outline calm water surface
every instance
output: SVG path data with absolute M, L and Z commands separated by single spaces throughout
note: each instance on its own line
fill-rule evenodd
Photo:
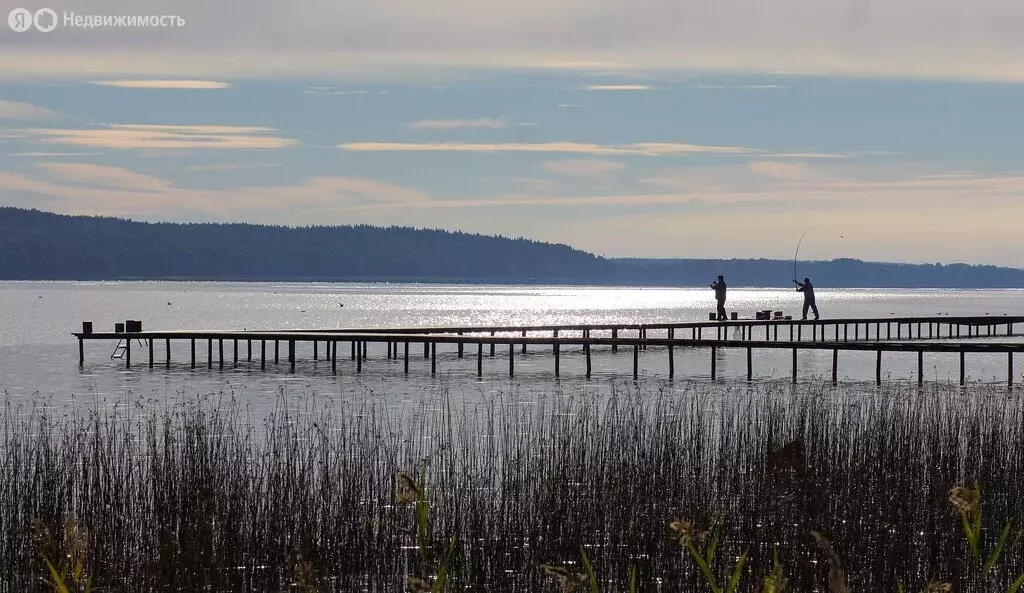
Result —
M 510 382 L 507 376 L 507 350 L 500 348 L 495 359 L 485 359 L 483 380 L 476 378 L 475 356 L 457 360 L 454 346 L 439 348 L 439 375 L 432 379 L 421 349 L 411 360 L 410 376 L 403 376 L 401 361 L 386 361 L 383 344 L 371 349 L 362 374 L 357 376 L 346 347 L 339 351 L 339 373 L 333 376 L 329 362 L 313 363 L 310 345 L 301 346 L 296 374 L 288 374 L 286 364 L 260 371 L 257 351 L 253 363 L 223 369 L 189 368 L 187 346 L 182 342 L 172 354 L 172 368 L 123 367 L 123 362 L 109 359 L 114 344 L 87 343 L 85 368 L 77 365 L 77 342 L 70 334 L 92 320 L 97 331 L 112 331 L 115 320 L 140 319 L 147 330 L 225 329 L 376 328 L 406 326 L 669 322 L 705 320 L 714 303 L 711 289 L 430 285 L 410 284 L 134 282 L 4 282 L 0 284 L 0 388 L 11 402 L 26 402 L 43 397 L 63 405 L 91 405 L 134 398 L 156 403 L 213 393 L 234 393 L 256 409 L 273 406 L 280 393 L 322 395 L 345 400 L 370 398 L 400 406 L 444 389 L 466 400 L 496 391 L 541 392 L 553 386 L 553 356 L 539 347 L 526 355 L 516 354 L 516 377 Z M 1018 315 L 1024 312 L 1024 290 L 839 290 L 817 289 L 821 317 L 882 317 L 912 315 Z M 594 379 L 584 381 L 584 359 L 578 351 L 563 353 L 561 386 L 600 390 L 615 382 L 632 382 L 632 355 L 594 350 Z M 708 381 L 709 363 L 707 350 L 676 352 L 676 381 L 668 383 L 666 351 L 654 348 L 640 356 L 642 380 L 670 390 L 690 380 Z M 760 309 L 782 310 L 798 316 L 802 296 L 792 290 L 730 288 L 729 308 L 747 316 Z M 865 390 L 874 378 L 874 353 L 840 354 L 840 376 Z M 788 381 L 791 361 L 787 351 L 754 354 L 755 379 Z M 968 355 L 968 375 L 972 381 L 1005 381 L 1005 355 Z M 930 380 L 958 380 L 957 356 L 926 355 L 926 374 Z M 830 374 L 831 352 L 809 352 L 801 355 L 799 374 L 809 380 Z M 916 375 L 916 355 L 891 354 L 883 362 L 889 378 L 909 380 Z M 717 363 L 724 379 L 746 379 L 745 352 L 723 351 Z M 157 361 L 163 361 L 162 345 L 157 344 Z M 197 348 L 199 359 L 205 359 L 205 348 Z

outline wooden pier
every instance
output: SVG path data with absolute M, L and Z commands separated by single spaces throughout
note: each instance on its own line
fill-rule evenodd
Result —
M 495 357 L 497 347 L 508 347 L 508 376 L 514 376 L 516 350 L 526 353 L 528 346 L 551 348 L 554 375 L 559 377 L 562 348 L 580 348 L 586 359 L 586 378 L 592 376 L 592 348 L 607 347 L 614 353 L 621 348 L 633 349 L 633 376 L 638 377 L 640 352 L 655 348 L 667 350 L 668 376 L 675 377 L 675 351 L 681 348 L 710 350 L 710 379 L 717 379 L 716 356 L 720 349 L 741 349 L 746 351 L 747 380 L 753 380 L 753 352 L 760 350 L 792 350 L 792 381 L 797 382 L 797 362 L 800 350 L 824 350 L 832 352 L 832 382 L 838 382 L 839 352 L 876 352 L 875 382 L 882 383 L 882 353 L 903 352 L 917 353 L 917 382 L 923 382 L 924 355 L 934 353 L 959 353 L 961 385 L 965 382 L 966 355 L 972 353 L 998 353 L 1007 354 L 1007 385 L 1013 386 L 1014 355 L 1024 351 L 1024 342 L 994 341 L 990 339 L 1015 337 L 1014 326 L 1024 323 L 1024 317 L 1001 316 L 965 317 L 918 317 L 811 320 L 752 319 L 654 324 L 612 324 L 387 328 L 383 329 L 217 330 L 141 331 L 141 322 L 127 322 L 128 331 L 92 333 L 91 322 L 83 323 L 83 332 L 73 334 L 79 340 L 79 365 L 85 364 L 85 343 L 89 341 L 116 341 L 115 351 L 129 369 L 132 365 L 132 341 L 140 346 L 150 368 L 154 367 L 155 343 L 163 341 L 164 366 L 171 366 L 172 342 L 187 342 L 191 369 L 197 366 L 196 343 L 206 342 L 206 367 L 224 368 L 226 359 L 237 367 L 240 360 L 240 345 L 245 345 L 244 362 L 252 364 L 256 344 L 260 369 L 266 369 L 270 347 L 274 366 L 280 364 L 282 343 L 290 373 L 295 371 L 297 344 L 312 344 L 313 361 L 321 359 L 320 349 L 323 345 L 323 360 L 330 360 L 333 374 L 337 372 L 338 348 L 348 344 L 349 358 L 356 363 L 356 372 L 361 374 L 369 344 L 385 344 L 388 360 L 403 358 L 405 374 L 409 373 L 410 345 L 423 345 L 423 358 L 431 360 L 431 374 L 437 374 L 437 345 L 455 345 L 459 358 L 464 358 L 466 348 L 476 346 L 477 375 L 482 377 L 485 346 L 489 357 Z M 232 348 L 230 358 L 224 356 L 225 341 Z

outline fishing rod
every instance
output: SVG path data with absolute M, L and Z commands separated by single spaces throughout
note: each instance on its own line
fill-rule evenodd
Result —
M 806 229 L 801 236 L 798 242 L 794 256 L 793 263 L 793 278 L 795 282 L 797 279 L 797 260 L 799 252 L 802 242 L 808 233 L 816 227 L 813 226 Z

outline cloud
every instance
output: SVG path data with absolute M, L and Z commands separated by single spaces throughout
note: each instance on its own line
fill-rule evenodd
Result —
M 305 95 L 328 96 L 339 96 L 362 95 L 370 94 L 371 91 L 359 89 L 355 90 L 337 89 L 327 86 L 313 86 L 303 90 L 301 94 Z M 386 94 L 386 91 L 379 91 L 379 94 Z
M 137 173 L 123 168 L 83 163 L 43 163 L 35 165 L 53 177 L 92 187 L 103 187 L 150 192 L 164 192 L 171 189 L 172 185 L 169 181 Z
M 503 129 L 508 127 L 509 123 L 504 118 L 477 118 L 475 119 L 422 120 L 408 124 L 407 128 L 413 130 L 450 130 L 468 128 Z
M 361 152 L 431 152 L 429 151 L 484 153 L 515 152 L 588 154 L 602 156 L 667 156 L 700 153 L 727 154 L 748 154 L 760 152 L 756 149 L 740 147 L 696 145 L 681 143 L 637 143 L 622 145 L 604 145 L 588 143 L 566 142 L 534 143 L 421 143 L 399 142 L 361 142 L 337 145 L 341 150 Z
M 48 179 L 0 171 L 0 186 L 5 204 L 36 207 L 26 196 L 43 197 L 48 208 L 58 212 L 147 217 L 161 219 L 179 219 L 236 221 L 258 219 L 269 223 L 322 224 L 324 215 L 332 213 L 338 216 L 350 209 L 381 205 L 397 207 L 427 204 L 432 198 L 420 190 L 379 180 L 347 177 L 316 177 L 307 179 L 297 185 L 224 189 L 204 189 L 182 188 L 168 180 L 123 168 L 80 163 L 39 163 L 38 167 Z
M 19 153 L 13 153 L 8 156 L 36 158 L 49 158 L 70 157 L 93 156 L 104 154 L 100 152 L 23 152 Z
M 102 80 L 98 81 L 89 81 L 90 84 L 104 86 L 126 88 L 149 89 L 224 89 L 232 87 L 230 83 L 204 80 Z
M 757 84 L 735 85 L 726 85 L 697 83 L 689 86 L 696 89 L 719 90 L 778 90 L 789 89 L 789 86 L 773 84 Z
M 590 91 L 639 91 L 652 90 L 654 87 L 638 84 L 598 84 L 596 85 L 590 85 L 583 87 L 583 90 Z
M 597 159 L 569 159 L 544 162 L 544 166 L 548 171 L 562 175 L 606 179 L 626 169 L 626 165 L 616 161 Z
M 336 0 L 302 0 L 296 3 L 251 0 L 242 15 L 231 3 L 190 1 L 170 4 L 165 0 L 103 0 L 94 11 L 110 14 L 161 14 L 166 11 L 181 13 L 184 27 L 154 27 L 136 31 L 119 27 L 84 30 L 62 26 L 42 43 L 37 35 L 6 35 L 0 45 L 0 72 L 26 75 L 63 73 L 80 76 L 91 69 L 120 76 L 151 77 L 224 78 L 228 73 L 240 76 L 380 75 L 384 66 L 408 73 L 438 67 L 534 67 L 588 69 L 668 69 L 686 71 L 775 72 L 1003 80 L 1024 80 L 1024 39 L 1018 27 L 1024 20 L 1024 4 L 1010 0 L 975 0 L 966 13 L 963 0 L 929 0 L 890 0 L 867 5 L 863 0 L 824 2 L 793 0 L 760 3 L 749 0 L 524 0 L 506 3 L 456 0 L 411 3 L 405 0 L 341 3 Z M 49 5 L 59 12 L 78 8 L 72 0 L 55 0 Z
M 44 107 L 22 102 L 4 100 L 0 99 L 0 119 L 43 119 L 61 117 L 61 113 Z
M 115 125 L 103 128 L 79 129 L 56 129 L 36 128 L 23 130 L 38 143 L 59 144 L 115 149 L 271 149 L 296 146 L 297 140 L 275 136 L 273 128 L 229 126 L 199 125 Z

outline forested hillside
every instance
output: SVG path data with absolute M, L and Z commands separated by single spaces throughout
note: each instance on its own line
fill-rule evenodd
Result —
M 566 246 L 528 240 L 402 227 L 342 226 L 287 227 L 245 224 L 211 224 L 146 223 L 106 217 L 69 216 L 14 208 L 0 208 L 0 280 L 100 280 L 135 279 L 393 281 L 681 286 L 706 286 L 718 274 L 725 274 L 731 286 L 788 286 L 793 277 L 793 262 L 761 259 L 706 260 L 698 259 L 608 259 Z M 934 287 L 938 288 L 1001 287 L 1024 288 L 1024 270 L 990 266 L 871 263 L 850 258 L 824 262 L 799 262 L 797 275 L 812 277 L 818 287 Z

